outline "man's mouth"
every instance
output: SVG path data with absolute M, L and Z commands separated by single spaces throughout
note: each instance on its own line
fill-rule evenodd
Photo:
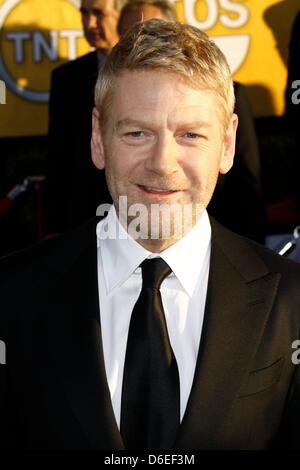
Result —
M 103 37 L 99 32 L 99 31 L 95 32 L 90 32 L 88 33 L 88 37 L 93 40 L 96 40 L 103 39 Z
M 158 188 L 150 186 L 138 185 L 137 185 L 139 189 L 140 189 L 144 192 L 149 194 L 162 195 L 168 195 L 173 194 L 178 192 L 180 190 L 175 190 L 167 188 Z

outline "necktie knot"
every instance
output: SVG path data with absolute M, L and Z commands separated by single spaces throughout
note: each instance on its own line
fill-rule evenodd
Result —
M 171 269 L 165 261 L 161 258 L 153 258 L 144 260 L 141 264 L 143 284 L 143 287 L 155 288 L 159 289 L 164 279 L 171 273 Z

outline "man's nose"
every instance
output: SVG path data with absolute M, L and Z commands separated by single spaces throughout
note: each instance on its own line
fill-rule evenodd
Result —
M 151 154 L 146 158 L 145 166 L 147 170 L 151 171 L 160 175 L 164 175 L 171 174 L 177 171 L 178 168 L 179 152 L 178 146 L 174 138 L 170 137 L 162 137 L 164 138 L 159 138 L 151 150 Z
M 90 29 L 96 29 L 97 27 L 97 19 L 96 15 L 91 12 L 88 12 L 84 17 L 84 22 L 87 28 Z

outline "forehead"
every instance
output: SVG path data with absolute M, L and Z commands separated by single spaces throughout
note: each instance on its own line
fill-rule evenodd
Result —
M 155 18 L 164 19 L 165 17 L 161 10 L 159 8 L 152 5 L 142 4 L 144 5 L 133 5 L 129 7 L 124 11 L 120 27 L 122 34 L 132 27 L 136 22 L 144 21 Z
M 114 6 L 114 0 L 82 0 L 81 2 L 81 6 L 82 8 L 91 9 L 96 9 L 104 10 L 108 8 L 113 8 Z
M 134 117 L 141 118 L 149 116 L 154 119 L 159 121 L 165 119 L 171 120 L 177 118 L 186 118 L 206 116 L 206 118 L 214 120 L 218 118 L 215 110 L 217 106 L 217 99 L 215 93 L 203 85 L 199 82 L 199 86 L 190 83 L 178 74 L 170 72 L 154 70 L 148 70 L 146 71 L 125 71 L 118 77 L 114 81 L 111 98 L 109 114 L 114 118 L 120 118 L 125 119 Z
M 140 17 L 142 16 L 143 21 L 145 21 L 149 19 L 158 18 L 164 18 L 164 15 L 160 8 L 156 6 L 147 4 L 142 4 L 140 5 L 136 5 L 136 7 L 131 9 L 131 12 L 129 9 L 129 13 L 133 14 L 135 13 L 139 15 Z

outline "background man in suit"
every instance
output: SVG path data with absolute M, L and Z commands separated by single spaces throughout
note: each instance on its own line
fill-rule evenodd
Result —
M 6 346 L 6 365 L 0 367 L 0 446 L 31 449 L 51 448 L 68 449 L 259 449 L 286 447 L 299 448 L 300 390 L 300 373 L 296 351 L 300 328 L 299 265 L 282 258 L 260 245 L 232 233 L 207 216 L 206 209 L 220 173 L 229 171 L 233 163 L 237 117 L 234 113 L 234 92 L 228 64 L 218 47 L 195 27 L 156 19 L 137 25 L 125 35 L 107 58 L 96 85 L 96 108 L 93 112 L 92 157 L 97 168 L 106 168 L 107 183 L 114 203 L 106 218 L 92 220 L 81 228 L 3 260 L 0 264 L 0 339 Z M 164 230 L 169 223 L 169 234 Z
M 107 53 L 118 40 L 117 25 L 122 0 L 82 0 L 81 5 L 82 22 L 85 36 L 90 45 L 96 49 L 88 54 L 54 69 L 51 80 L 49 111 L 49 135 L 48 180 L 46 196 L 46 228 L 48 232 L 61 232 L 76 226 L 95 214 L 97 205 L 101 202 L 111 201 L 105 182 L 104 172 L 98 173 L 91 163 L 90 152 L 91 122 L 90 118 L 94 103 L 94 87 L 99 68 Z

